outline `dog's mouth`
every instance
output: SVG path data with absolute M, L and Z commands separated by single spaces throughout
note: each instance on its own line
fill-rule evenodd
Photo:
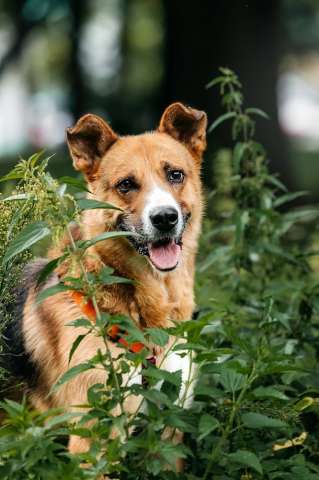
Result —
M 152 242 L 147 243 L 147 253 L 152 263 L 158 270 L 165 271 L 169 271 L 175 269 L 179 262 L 180 257 L 182 248 L 182 242 L 175 239 L 166 238 L 168 239 L 162 239 L 158 241 Z
M 126 238 L 140 255 L 146 256 L 154 267 L 158 270 L 164 272 L 174 270 L 178 265 L 180 260 L 182 249 L 182 233 L 178 236 L 168 235 L 152 239 L 144 235 L 142 229 L 137 227 L 132 228 L 132 225 L 126 221 L 126 217 L 124 215 L 120 215 L 117 222 L 117 229 L 124 231 L 132 231 L 138 235 Z M 185 219 L 184 226 L 188 220 L 189 215 Z

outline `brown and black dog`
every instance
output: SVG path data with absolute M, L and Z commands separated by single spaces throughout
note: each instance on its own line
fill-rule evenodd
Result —
M 115 314 L 120 313 L 130 316 L 140 328 L 169 326 L 171 321 L 183 321 L 191 318 L 194 307 L 193 283 L 195 258 L 202 217 L 202 198 L 200 174 L 202 155 L 206 145 L 206 113 L 175 103 L 166 108 L 156 131 L 134 136 L 119 137 L 103 119 L 91 114 L 84 115 L 67 133 L 67 141 L 75 169 L 83 172 L 90 190 L 89 198 L 117 205 L 121 210 L 88 210 L 83 213 L 81 227 L 73 232 L 76 238 L 90 239 L 108 230 L 122 230 L 136 233 L 132 240 L 123 237 L 99 242 L 87 250 L 84 262 L 87 270 L 97 272 L 105 265 L 112 267 L 117 274 L 134 280 L 134 285 L 123 284 L 105 287 L 98 300 L 100 310 Z M 18 302 L 19 306 L 11 336 L 12 349 L 19 353 L 15 358 L 16 366 L 28 384 L 30 397 L 35 406 L 42 410 L 52 407 L 71 407 L 87 403 L 87 390 L 91 385 L 105 381 L 105 372 L 98 370 L 88 370 L 50 394 L 51 387 L 69 367 L 68 360 L 70 350 L 81 329 L 66 325 L 84 314 L 68 292 L 63 292 L 48 298 L 41 304 L 35 302 L 38 291 L 36 279 L 47 260 L 36 260 L 26 267 Z M 93 356 L 98 349 L 104 350 L 102 339 L 90 334 L 83 341 L 73 356 L 71 366 L 84 362 Z M 160 367 L 173 371 L 181 369 L 184 382 L 189 378 L 191 361 L 188 356 L 182 358 L 172 351 Z M 75 437 L 70 440 L 70 451 L 83 451 L 87 446 L 84 440 Z M 62 264 L 41 288 L 55 284 L 65 273 Z M 110 341 L 109 347 L 115 359 L 121 351 L 120 345 Z M 49 255 L 50 259 L 60 255 L 64 245 L 53 247 Z M 134 399 L 129 399 L 126 406 L 128 411 L 134 411 L 138 405 Z M 164 351 L 158 355 L 163 358 Z

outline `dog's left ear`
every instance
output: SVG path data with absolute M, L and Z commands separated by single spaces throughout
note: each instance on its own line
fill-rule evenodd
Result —
M 206 147 L 206 138 L 207 118 L 206 113 L 186 106 L 181 103 L 174 103 L 167 107 L 162 116 L 159 127 L 159 132 L 167 133 L 168 134 L 185 145 L 195 158 L 200 160 Z
M 73 162 L 74 168 L 81 171 L 90 179 L 98 169 L 101 160 L 106 152 L 118 138 L 114 131 L 111 128 L 103 119 L 96 115 L 92 114 L 86 114 L 80 118 L 74 127 L 67 129 L 66 133 L 68 146 Z

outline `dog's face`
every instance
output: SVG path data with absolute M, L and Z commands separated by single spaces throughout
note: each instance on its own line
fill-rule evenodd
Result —
M 99 210 L 92 213 L 92 222 L 104 229 L 114 228 L 135 233 L 129 240 L 139 254 L 147 256 L 154 267 L 159 270 L 166 271 L 175 269 L 179 262 L 182 251 L 183 237 L 188 228 L 200 199 L 200 166 L 202 154 L 205 147 L 206 115 L 202 112 L 188 108 L 178 103 L 167 108 L 163 114 L 158 131 L 135 136 L 118 137 L 104 121 L 98 117 L 90 114 L 81 118 L 75 126 L 67 131 L 68 143 L 75 168 L 82 171 L 85 175 L 94 198 L 118 206 L 122 211 Z

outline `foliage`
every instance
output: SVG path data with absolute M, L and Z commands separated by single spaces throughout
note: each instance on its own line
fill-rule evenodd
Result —
M 27 229 L 18 234 L 6 249 L 6 259 L 13 260 L 15 253 L 21 255 L 48 229 L 56 239 L 64 228 L 70 237 L 71 246 L 62 258 L 50 264 L 42 276 L 42 281 L 66 256 L 80 265 L 82 275 L 44 291 L 41 299 L 65 289 L 82 290 L 95 306 L 96 325 L 83 318 L 75 321 L 74 325 L 85 329 L 71 348 L 70 361 L 86 335 L 100 335 L 106 348 L 81 365 L 72 365 L 53 388 L 59 388 L 83 371 L 99 367 L 109 372 L 106 382 L 92 386 L 88 392 L 87 412 L 73 419 L 52 411 L 43 416 L 29 410 L 26 405 L 6 402 L 1 405 L 8 415 L 0 432 L 0 471 L 3 478 L 42 478 L 44 470 L 47 478 L 100 478 L 101 474 L 123 479 L 184 478 L 189 480 L 214 478 L 214 480 L 263 478 L 268 479 L 314 480 L 319 476 L 318 413 L 319 400 L 318 365 L 318 279 L 310 264 L 313 253 L 308 239 L 296 240 L 305 223 L 318 219 L 317 210 L 309 208 L 283 210 L 283 206 L 301 194 L 288 193 L 277 177 L 269 174 L 265 149 L 254 140 L 255 116 L 266 117 L 263 112 L 255 108 L 244 108 L 240 82 L 234 73 L 227 69 L 221 69 L 221 75 L 210 83 L 219 86 L 226 113 L 212 124 L 211 131 L 224 121 L 231 122 L 234 148 L 219 155 L 216 188 L 208 197 L 211 218 L 206 220 L 200 246 L 196 286 L 199 308 L 198 317 L 166 330 L 150 329 L 142 332 L 128 319 L 122 316 L 112 317 L 99 310 L 97 297 L 101 284 L 128 281 L 117 277 L 106 267 L 98 276 L 86 273 L 82 261 L 83 252 L 92 244 L 102 240 L 98 237 L 88 242 L 75 242 L 67 223 L 77 217 L 79 210 L 91 208 L 113 208 L 109 205 L 94 205 L 67 194 L 63 184 L 72 182 L 65 178 L 57 182 L 49 178 L 34 197 L 45 195 L 46 217 L 39 212 Z M 112 359 L 106 339 L 106 331 L 114 324 L 121 325 L 127 333 L 128 342 L 144 342 L 148 338 L 161 347 L 167 344 L 168 334 L 187 340 L 182 346 L 175 343 L 172 348 L 182 356 L 189 350 L 196 352 L 197 378 L 194 401 L 190 409 L 184 409 L 187 393 L 177 402 L 181 384 L 180 372 L 169 373 L 148 363 L 145 349 L 136 354 L 124 349 L 117 362 Z M 87 454 L 67 455 L 63 439 L 67 433 L 91 438 L 91 448 Z M 125 413 L 124 402 L 132 394 L 141 397 L 139 408 L 131 414 Z M 133 382 L 140 365 L 148 382 L 147 389 Z M 184 474 L 176 474 L 174 468 L 177 458 L 185 458 Z M 172 441 L 176 429 L 184 433 L 184 442 L 178 445 Z M 79 463 L 88 467 L 80 470 Z M 124 234 L 112 231 L 113 236 Z

